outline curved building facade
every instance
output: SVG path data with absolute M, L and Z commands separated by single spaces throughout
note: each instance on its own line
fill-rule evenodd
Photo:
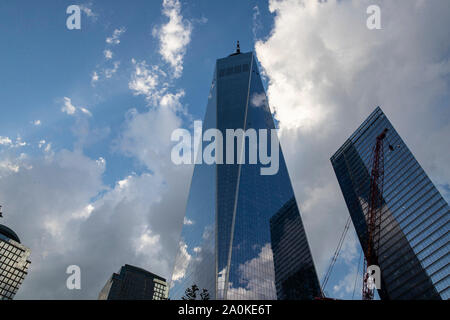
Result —
M 0 225 L 0 300 L 12 300 L 19 289 L 27 274 L 30 263 L 29 257 L 31 253 L 30 249 L 22 245 L 19 238 L 15 232 L 9 228 L 3 225 Z

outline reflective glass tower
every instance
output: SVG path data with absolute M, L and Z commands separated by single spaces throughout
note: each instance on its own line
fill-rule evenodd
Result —
M 302 221 L 298 212 L 297 205 L 294 196 L 270 219 L 271 241 L 274 259 L 275 277 L 278 299 L 283 300 L 311 300 L 318 296 L 320 289 L 319 282 L 316 276 L 315 269 L 309 247 Z
M 29 257 L 31 253 L 30 249 L 22 245 L 19 238 L 16 233 L 6 226 L 0 224 L 0 300 L 12 300 L 17 292 L 25 277 L 28 274 L 28 270 L 30 263 Z
M 367 227 L 366 222 L 370 189 L 371 154 L 377 137 L 384 129 L 388 129 L 384 146 L 384 185 L 379 230 L 376 235 L 375 250 L 381 272 L 382 283 L 379 292 L 381 299 L 448 299 L 450 295 L 449 218 L 449 206 L 421 167 L 380 108 L 378 107 L 351 136 L 337 152 L 330 158 L 363 250 L 367 248 Z
M 282 272 L 279 276 L 273 260 L 283 262 L 288 249 L 280 248 L 291 243 L 289 254 L 300 259 L 307 259 L 310 263 L 309 273 L 304 273 L 303 281 L 315 284 L 307 286 L 313 288 L 308 295 L 298 297 L 320 296 L 318 281 L 303 228 L 289 228 L 287 220 L 273 221 L 272 228 L 280 256 L 274 256 L 271 234 L 271 218 L 275 215 L 289 202 L 290 213 L 298 225 L 301 221 L 299 212 L 281 149 L 275 149 L 278 156 L 278 170 L 275 174 L 261 175 L 261 169 L 269 167 L 260 161 L 252 164 L 250 158 L 251 143 L 244 143 L 245 157 L 246 161 L 239 165 L 236 160 L 233 164 L 196 164 L 191 182 L 179 252 L 177 256 L 171 284 L 170 295 L 171 299 L 180 299 L 186 289 L 194 284 L 209 291 L 211 299 L 274 299 L 286 297 L 277 291 L 276 281 L 282 283 L 291 273 L 282 268 L 278 269 Z M 216 128 L 225 135 L 227 129 L 257 130 L 269 129 L 267 150 L 272 150 L 272 143 L 278 143 L 276 132 L 272 135 L 270 130 L 275 128 L 253 52 L 240 54 L 239 48 L 236 53 L 222 59 L 217 60 L 202 131 Z M 300 232 L 298 241 L 291 241 L 284 235 L 289 232 Z M 226 159 L 229 151 L 223 148 L 223 159 Z M 300 270 L 301 262 L 292 266 Z M 262 144 L 258 144 L 255 151 L 260 151 Z M 237 152 L 234 152 L 235 161 Z

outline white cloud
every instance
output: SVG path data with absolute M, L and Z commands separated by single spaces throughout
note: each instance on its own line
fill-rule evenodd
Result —
M 145 61 L 140 62 L 136 62 L 136 60 L 132 59 L 132 62 L 135 67 L 135 69 L 131 79 L 129 83 L 129 87 L 135 95 L 144 95 L 148 99 L 155 101 L 166 89 L 160 87 L 160 77 L 165 75 L 158 66 L 149 67 Z
M 83 4 L 79 5 L 81 10 L 90 18 L 94 21 L 96 21 L 98 17 L 98 13 L 97 15 L 92 9 L 92 3 L 88 3 L 90 4 Z
M 40 149 L 46 142 L 47 141 L 43 139 L 39 141 L 38 146 Z
M 5 170 L 15 172 L 19 172 L 20 166 L 17 164 L 13 163 L 8 160 L 4 160 L 0 161 L 0 173 Z M 1 178 L 1 174 L 0 176 Z
M 256 53 L 269 81 L 268 92 L 269 103 L 280 123 L 280 139 L 319 274 L 325 271 L 348 216 L 348 211 L 329 160 L 330 157 L 373 110 L 380 105 L 426 171 L 438 186 L 447 184 L 450 179 L 449 149 L 441 147 L 447 143 L 450 132 L 450 110 L 443 102 L 449 100 L 449 77 L 450 73 L 448 31 L 450 26 L 448 1 L 409 1 L 400 3 L 391 1 L 375 1 L 382 9 L 382 30 L 369 30 L 366 26 L 366 8 L 374 1 L 304 1 L 292 0 L 280 1 L 270 0 L 269 9 L 275 16 L 274 26 L 269 37 L 256 43 Z M 354 261 L 356 239 L 351 236 L 342 256 Z
M 21 137 L 17 137 L 16 140 L 14 147 L 23 147 L 27 145 L 27 144 L 24 140 L 23 142 Z
M 153 88 L 148 77 L 155 68 L 136 63 L 143 70 L 134 69 L 135 81 L 129 88 L 136 94 L 142 94 L 148 99 L 149 109 L 141 114 L 132 108 L 127 114 L 116 144 L 112 146 L 117 153 L 131 157 L 142 165 L 144 172 L 139 175 L 132 173 L 119 180 L 111 187 L 103 185 L 102 178 L 107 163 L 103 157 L 92 159 L 83 154 L 83 145 L 92 139 L 94 131 L 90 130 L 86 118 L 77 117 L 77 128 L 73 132 L 79 141 L 74 144 L 74 151 L 51 149 L 51 144 L 42 139 L 39 143 L 40 147 L 48 151 L 38 157 L 23 160 L 11 159 L 9 167 L 0 171 L 0 198 L 8 200 L 8 211 L 14 212 L 4 222 L 18 232 L 24 244 L 32 248 L 32 270 L 15 298 L 22 299 L 68 299 L 94 299 L 110 275 L 126 263 L 137 265 L 169 279 L 173 269 L 173 263 L 179 244 L 179 232 L 182 225 L 192 166 L 177 167 L 170 161 L 170 135 L 173 129 L 182 126 L 184 111 L 181 100 L 184 95 L 184 90 L 171 90 L 166 83 L 171 79 L 160 68 L 157 72 L 159 79 Z M 82 290 L 67 290 L 65 286 L 66 279 L 65 268 L 71 264 L 79 265 L 83 273 Z M 87 109 L 74 104 L 70 98 L 64 97 L 62 111 L 70 115 L 85 114 Z M 120 34 L 116 33 L 117 38 L 111 37 L 110 45 L 117 43 Z M 27 195 L 25 201 L 16 190 Z M 28 165 L 29 170 L 22 170 L 22 164 Z M 95 71 L 93 80 L 98 82 L 98 75 Z M 20 223 L 26 218 L 27 224 Z
M 99 166 L 101 167 L 105 167 L 106 163 L 106 161 L 103 157 L 99 157 L 96 161 Z
M 266 97 L 265 93 L 254 93 L 251 98 L 251 105 L 255 107 L 261 107 L 266 105 L 267 101 L 266 102 Z
M 104 55 L 107 60 L 113 59 L 112 58 L 113 56 L 113 52 L 111 50 L 107 49 L 104 50 Z
M 67 113 L 68 115 L 72 115 L 76 112 L 76 108 L 72 103 L 70 98 L 66 97 L 64 97 L 64 104 L 62 108 L 61 107 L 61 111 Z
M 92 73 L 91 80 L 91 85 L 94 87 L 96 83 L 100 80 L 100 75 L 105 79 L 111 79 L 117 72 L 120 66 L 120 61 L 115 61 L 111 63 L 108 63 L 108 66 L 103 67 L 100 71 L 95 71 Z M 111 51 L 107 50 L 106 49 L 104 53 L 107 60 L 111 60 L 112 56 L 113 55 Z
M 184 218 L 183 224 L 186 225 L 193 225 L 194 223 L 193 221 L 185 217 Z
M 83 107 L 78 108 L 80 109 L 80 111 L 89 116 L 92 116 L 92 113 L 87 109 Z
M 32 169 L 33 167 L 31 163 L 28 155 L 22 152 L 17 153 L 18 149 L 11 149 L 4 150 L 6 149 L 0 150 L 0 180 L 5 177 L 10 175 L 12 173 L 17 173 L 23 169 L 28 170 Z
M 44 149 L 45 153 L 46 151 L 47 153 L 51 151 L 51 148 L 52 144 L 50 143 L 48 143 Z
M 182 284 L 180 283 L 184 278 L 189 277 L 189 281 L 193 281 L 201 288 L 206 285 L 205 280 L 215 276 L 211 273 L 212 268 L 205 268 L 204 262 L 213 261 L 214 257 L 214 244 L 213 239 L 214 235 L 212 231 L 213 227 L 210 225 L 203 228 L 202 241 L 199 246 L 189 248 L 182 238 L 180 241 L 177 250 L 177 255 L 174 267 L 174 270 L 170 285 L 175 290 L 174 294 L 182 294 L 185 288 L 179 288 Z M 185 274 L 187 270 L 189 270 L 189 274 Z M 177 296 L 176 299 L 182 298 Z M 198 277 L 199 273 L 202 276 Z
M 126 116 L 126 122 L 117 146 L 119 150 L 127 155 L 136 159 L 152 172 L 158 173 L 164 181 L 159 204 L 153 207 L 153 212 L 151 222 L 153 228 L 164 231 L 165 237 L 160 239 L 170 265 L 166 271 L 171 272 L 176 252 L 181 251 L 173 275 L 173 280 L 178 280 L 184 277 L 187 265 L 200 257 L 194 258 L 188 253 L 186 243 L 178 242 L 180 229 L 183 222 L 192 225 L 193 221 L 187 220 L 183 221 L 184 211 L 188 193 L 188 188 L 193 166 L 175 166 L 170 159 L 171 144 L 170 137 L 173 130 L 183 125 L 183 116 L 187 115 L 181 101 L 185 94 L 183 89 L 174 90 L 170 84 L 174 77 L 181 77 L 183 59 L 185 48 L 170 48 L 171 54 L 165 58 L 173 59 L 169 67 L 174 72 L 166 72 L 166 67 L 159 65 L 149 65 L 144 61 L 138 62 L 132 58 L 134 69 L 129 82 L 129 87 L 133 94 L 144 96 L 149 106 L 148 110 L 140 113 L 135 109 L 129 110 Z M 183 21 L 180 15 L 180 5 L 178 1 L 164 1 L 163 6 L 163 13 L 171 17 L 169 23 L 159 28 L 157 32 L 161 35 L 160 42 L 161 47 L 173 38 L 182 37 L 180 27 Z M 198 255 L 207 254 L 208 250 L 194 249 Z M 169 272 L 167 279 L 172 276 Z M 173 222 L 179 220 L 179 224 Z
M 172 162 L 170 157 L 172 145 L 170 138 L 173 131 L 182 126 L 182 120 L 179 116 L 176 111 L 180 106 L 179 97 L 181 96 L 168 98 L 164 95 L 163 100 L 173 100 L 172 104 L 163 106 L 157 105 L 145 112 L 139 113 L 134 109 L 129 110 L 124 130 L 121 136 L 119 147 L 122 151 L 131 156 L 135 157 L 144 164 L 151 170 L 176 170 L 172 172 L 174 173 L 179 170 L 183 171 L 187 169 L 182 166 L 175 166 Z
M 88 204 L 88 205 L 84 207 L 81 211 L 77 212 L 76 212 L 72 215 L 74 218 L 85 219 L 89 218 L 89 217 L 94 210 L 95 209 L 93 205 L 92 204 Z
M 102 176 L 105 169 L 104 158 L 90 159 L 78 151 L 57 150 L 52 158 L 34 158 L 28 159 L 23 155 L 8 163 L 0 162 L 0 198 L 7 199 L 5 206 L 9 213 L 3 222 L 15 230 L 20 236 L 23 243 L 32 249 L 32 270 L 17 295 L 17 299 L 62 299 L 90 299 L 95 298 L 109 276 L 121 266 L 126 263 L 134 264 L 166 277 L 170 277 L 176 248 L 178 230 L 173 215 L 178 215 L 178 222 L 182 220 L 179 209 L 173 205 L 179 194 L 166 193 L 165 185 L 168 181 L 157 174 L 131 175 L 118 182 L 114 188 L 109 188 L 103 185 Z M 80 266 L 83 271 L 83 283 L 82 290 L 69 291 L 65 287 L 65 267 L 74 263 Z M 27 170 L 21 170 L 26 161 L 30 161 Z M 22 192 L 27 195 L 26 200 L 21 196 Z M 150 196 L 147 190 L 152 190 Z M 173 199 L 166 198 L 173 195 Z M 21 222 L 27 220 L 26 224 Z
M 240 283 L 230 283 L 227 292 L 227 296 L 232 299 L 241 300 L 254 300 L 269 299 L 276 300 L 275 277 L 273 270 L 273 255 L 270 243 L 266 243 L 261 249 L 257 257 L 251 259 L 242 264 L 239 265 L 238 270 L 240 277 Z M 260 270 L 270 271 L 272 273 L 261 273 Z M 267 296 L 268 291 L 275 294 L 272 296 Z
M 95 71 L 94 71 L 91 77 L 91 83 L 93 84 L 99 80 L 99 76 L 97 72 Z
M 120 39 L 121 35 L 127 30 L 123 27 L 117 29 L 115 29 L 111 37 L 107 37 L 105 42 L 111 45 L 117 45 L 120 43 Z
M 135 95 L 144 95 L 150 104 L 160 107 L 173 107 L 174 110 L 181 111 L 182 107 L 179 101 L 184 95 L 184 90 L 179 90 L 175 93 L 170 92 L 170 83 L 173 78 L 177 78 L 182 75 L 183 67 L 183 59 L 186 52 L 186 47 L 190 43 L 192 27 L 190 22 L 185 20 L 181 14 L 181 3 L 177 0 L 164 0 L 162 12 L 165 16 L 169 18 L 168 22 L 160 27 L 155 27 L 152 34 L 159 39 L 160 44 L 159 51 L 164 61 L 169 63 L 172 72 L 166 72 L 164 66 L 156 65 L 149 66 L 145 61 L 138 62 L 134 59 L 131 60 L 135 68 L 129 83 L 129 87 Z
M 256 39 L 257 39 L 257 35 L 258 31 L 262 29 L 262 23 L 260 20 L 260 11 L 258 6 L 256 4 L 253 8 L 253 12 L 252 23 L 253 24 L 252 28 L 253 38 Z
M 158 38 L 160 43 L 159 51 L 164 61 L 170 64 L 173 70 L 173 75 L 176 79 L 181 76 L 183 69 L 183 61 L 187 46 L 190 42 L 191 38 L 192 26 L 190 22 L 185 20 L 181 14 L 181 5 L 179 0 L 163 0 L 163 13 L 169 20 L 167 23 L 159 28 L 155 28 L 153 31 L 154 36 Z
M 107 48 L 103 51 L 103 55 L 107 63 L 103 62 L 101 67 L 97 66 L 97 70 L 94 71 L 91 76 L 91 85 L 94 87 L 96 83 L 100 80 L 100 75 L 105 79 L 110 79 L 117 72 L 120 65 L 120 61 L 116 61 L 112 62 L 114 54 L 110 48 L 120 44 L 120 38 L 126 31 L 125 26 L 120 28 L 114 29 L 113 34 L 109 37 L 106 38 Z
M 39 126 L 41 125 L 41 120 L 37 119 L 39 120 L 36 120 L 32 122 L 34 124 L 32 125 Z
M 200 247 L 194 247 L 193 250 L 193 252 L 197 254 L 201 252 L 202 250 L 202 248 Z
M 114 30 L 112 36 L 106 38 L 107 48 L 103 51 L 103 55 L 107 63 L 103 63 L 101 70 L 95 70 L 91 77 L 91 85 L 94 86 L 100 79 L 100 75 L 106 79 L 110 79 L 117 72 L 120 65 L 120 61 L 114 61 L 111 65 L 111 61 L 113 58 L 114 54 L 110 47 L 120 44 L 120 38 L 122 34 L 126 32 L 125 26 Z
M 64 100 L 64 104 L 62 108 L 61 107 L 61 111 L 69 115 L 75 115 L 75 114 L 77 111 L 78 110 L 85 114 L 89 116 L 92 116 L 91 112 L 86 108 L 84 107 L 77 107 L 73 105 L 71 99 L 67 97 L 64 97 L 63 100 Z
M 110 78 L 116 73 L 120 65 L 120 61 L 115 61 L 112 68 L 108 68 L 104 70 L 104 72 L 105 78 L 109 79 Z
M 202 18 L 193 19 L 191 20 L 195 23 L 202 24 L 206 24 L 208 22 L 208 18 L 207 18 L 204 16 L 200 17 Z
M 160 245 L 160 235 L 158 234 L 153 234 L 153 233 L 147 226 L 136 241 L 136 248 L 137 252 L 142 253 L 150 257 L 151 256 L 156 256 L 162 249 Z
M 6 137 L 0 136 L 0 145 L 10 145 L 12 144 L 12 140 L 8 137 Z
M 2 136 L 0 136 L 0 146 L 7 146 L 11 148 L 17 148 L 26 146 L 28 144 L 24 141 L 22 141 L 22 139 L 19 135 L 14 142 L 11 138 Z
M 192 256 L 188 253 L 187 248 L 187 244 L 181 241 L 180 240 L 179 247 L 179 253 L 177 257 L 177 261 L 175 264 L 175 266 L 172 277 L 172 282 L 174 282 L 184 278 L 186 273 L 187 268 L 192 258 Z

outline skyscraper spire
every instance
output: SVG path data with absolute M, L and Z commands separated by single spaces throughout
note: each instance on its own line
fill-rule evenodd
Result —
M 238 39 L 236 47 L 236 51 L 233 53 L 229 55 L 232 56 L 233 56 L 241 54 L 240 45 L 239 41 Z

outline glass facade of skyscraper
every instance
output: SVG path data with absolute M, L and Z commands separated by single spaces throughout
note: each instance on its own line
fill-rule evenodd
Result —
M 367 219 L 370 188 L 370 179 L 372 151 L 377 137 L 384 129 L 388 129 L 384 146 L 384 183 L 382 204 L 375 250 L 381 272 L 382 282 L 379 294 L 382 299 L 448 299 L 450 295 L 449 222 L 450 217 L 448 204 L 433 184 L 380 108 L 378 107 L 351 136 L 337 152 L 330 158 L 361 244 L 365 252 L 367 245 Z
M 20 240 L 16 234 L 10 229 L 4 225 L 0 225 L 0 300 L 12 300 L 14 297 L 28 272 L 30 262 L 29 258 L 31 251 L 20 243 Z
M 170 293 L 171 299 L 180 299 L 186 289 L 194 284 L 209 291 L 211 299 L 277 299 L 276 274 L 272 249 L 270 219 L 292 198 L 292 213 L 301 219 L 281 149 L 277 150 L 279 157 L 279 171 L 273 175 L 261 175 L 261 168 L 267 168 L 268 165 L 250 163 L 250 143 L 245 143 L 245 162 L 240 165 L 236 159 L 238 151 L 235 146 L 234 153 L 235 161 L 231 164 L 196 164 L 191 183 L 185 219 L 180 242 L 180 248 L 173 273 Z M 235 54 L 217 61 L 202 132 L 212 128 L 220 130 L 225 138 L 226 130 L 268 129 L 267 149 L 270 152 L 272 146 L 270 130 L 275 128 L 254 55 L 250 53 Z M 308 246 L 292 247 L 292 255 L 300 254 L 312 261 Z M 318 285 L 317 277 L 313 266 L 311 279 Z M 227 158 L 227 149 L 223 151 L 223 159 Z M 275 133 L 274 141 L 278 141 Z M 318 290 L 314 295 L 320 295 Z
M 274 259 L 275 277 L 278 299 L 283 300 L 311 300 L 318 296 L 320 288 L 316 273 L 302 221 L 298 212 L 294 196 L 270 219 L 271 241 Z

